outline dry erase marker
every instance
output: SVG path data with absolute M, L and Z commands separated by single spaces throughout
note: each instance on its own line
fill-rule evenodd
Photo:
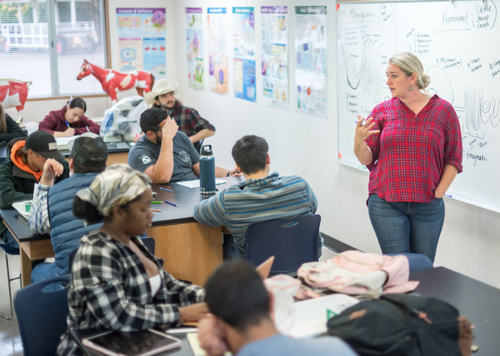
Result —
M 165 200 L 164 202 L 175 207 L 177 207 L 177 205 L 168 201 Z
M 174 191 L 161 187 L 159 188 L 164 191 L 171 192 L 171 193 Z
M 150 203 L 155 204 L 161 204 L 164 202 L 160 201 L 153 201 Z

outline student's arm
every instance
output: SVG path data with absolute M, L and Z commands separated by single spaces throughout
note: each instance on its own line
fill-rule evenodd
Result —
M 215 166 L 215 177 L 227 177 L 229 172 L 229 176 L 236 177 L 241 177 L 242 174 L 236 169 L 238 168 L 234 168 L 230 171 L 226 169 Z M 200 177 L 200 167 L 199 163 L 197 163 L 192 166 L 193 173 L 197 176 Z
M 224 191 L 219 194 L 208 199 L 202 201 L 195 206 L 194 211 L 194 218 L 203 225 L 215 227 L 218 226 L 225 226 L 225 207 L 223 199 L 224 199 Z
M 4 141 L 8 142 L 13 139 L 19 137 L 26 137 L 26 135 L 16 122 L 7 114 L 5 114 L 6 124 L 7 128 L 7 132 L 6 133 L 0 134 L 0 141 Z
M 39 123 L 39 130 L 42 130 L 47 132 L 53 135 L 55 131 L 53 129 L 56 127 L 57 123 L 57 119 L 54 115 L 52 111 Z
M 307 189 L 307 193 L 311 201 L 311 211 L 314 215 L 316 213 L 318 205 L 318 201 L 312 189 L 309 184 L 305 181 L 305 182 Z
M 162 140 L 160 153 L 157 162 L 146 169 L 144 173 L 148 175 L 153 181 L 153 183 L 168 183 L 172 176 L 174 166 L 173 155 L 173 140 L 178 130 L 178 126 L 174 120 L 167 120 L 162 129 Z
M 215 135 L 215 131 L 207 129 L 204 129 L 189 137 L 190 140 L 193 144 L 199 142 L 199 141 L 211 136 Z
M 77 135 L 81 135 L 85 133 L 86 132 L 90 132 L 94 133 L 98 135 L 100 134 L 100 126 L 96 123 L 89 119 L 85 116 L 82 116 L 78 121 L 78 127 L 75 128 L 75 134 Z
M 19 201 L 27 200 L 31 200 L 34 194 L 24 194 L 26 193 L 16 191 L 14 178 L 12 174 L 13 163 L 11 161 L 7 161 L 0 165 L 0 208 L 11 208 L 13 203 Z

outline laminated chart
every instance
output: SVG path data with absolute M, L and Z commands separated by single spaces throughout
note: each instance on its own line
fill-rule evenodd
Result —
M 222 94 L 226 94 L 229 92 L 228 83 L 228 71 L 227 36 L 229 29 L 227 16 L 226 12 L 226 8 L 207 8 L 207 15 L 208 39 L 208 56 L 209 66 L 208 81 L 210 90 Z
M 253 7 L 233 7 L 233 40 L 234 60 L 233 64 L 234 78 L 234 89 L 235 97 L 254 102 L 256 101 L 255 42 L 255 15 Z
M 327 39 L 326 22 L 327 6 L 299 6 L 295 8 L 296 18 L 296 36 L 295 40 L 296 54 L 296 79 L 297 111 L 322 117 L 327 117 Z
M 288 49 L 287 6 L 261 6 L 262 20 L 262 46 L 261 65 L 263 92 L 264 102 L 268 105 L 288 109 Z
M 119 71 L 145 70 L 150 72 L 157 79 L 162 78 L 166 78 L 166 29 L 165 8 L 116 8 L 117 22 L 118 46 L 120 55 L 119 66 Z
M 204 66 L 203 59 L 204 55 L 203 50 L 203 35 L 202 12 L 202 8 L 186 8 L 186 43 L 187 59 L 188 81 L 189 86 L 195 89 L 204 89 Z

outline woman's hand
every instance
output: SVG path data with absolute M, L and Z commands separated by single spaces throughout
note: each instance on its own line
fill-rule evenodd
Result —
M 373 130 L 372 132 L 372 129 L 375 125 L 375 121 L 373 121 L 373 117 L 369 117 L 368 119 L 365 119 L 358 115 L 358 119 L 356 127 L 355 136 L 355 144 L 360 144 L 370 137 L 371 135 L 380 133 L 380 130 Z M 363 125 L 363 122 L 365 122 L 365 125 Z
M 198 321 L 206 317 L 209 311 L 207 305 L 204 303 L 198 303 L 183 307 L 179 307 L 180 319 L 182 321 L 187 322 L 194 321 Z

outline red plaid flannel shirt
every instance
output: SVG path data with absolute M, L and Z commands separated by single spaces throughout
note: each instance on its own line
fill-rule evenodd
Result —
M 373 154 L 372 163 L 366 166 L 370 170 L 369 193 L 375 193 L 381 198 L 391 202 L 433 202 L 435 189 L 439 183 L 446 165 L 453 165 L 462 173 L 462 139 L 459 121 L 455 111 L 450 103 L 434 95 L 426 106 L 416 116 L 400 99 L 394 98 L 376 106 L 370 115 L 377 122 L 372 130 L 381 130 L 379 134 L 372 135 L 366 141 Z
M 203 129 L 207 129 L 215 131 L 215 127 L 206 120 L 200 116 L 198 112 L 195 109 L 184 106 L 178 101 L 176 101 L 172 110 L 171 118 L 173 118 L 179 126 L 179 129 L 183 132 L 189 137 L 194 135 Z

